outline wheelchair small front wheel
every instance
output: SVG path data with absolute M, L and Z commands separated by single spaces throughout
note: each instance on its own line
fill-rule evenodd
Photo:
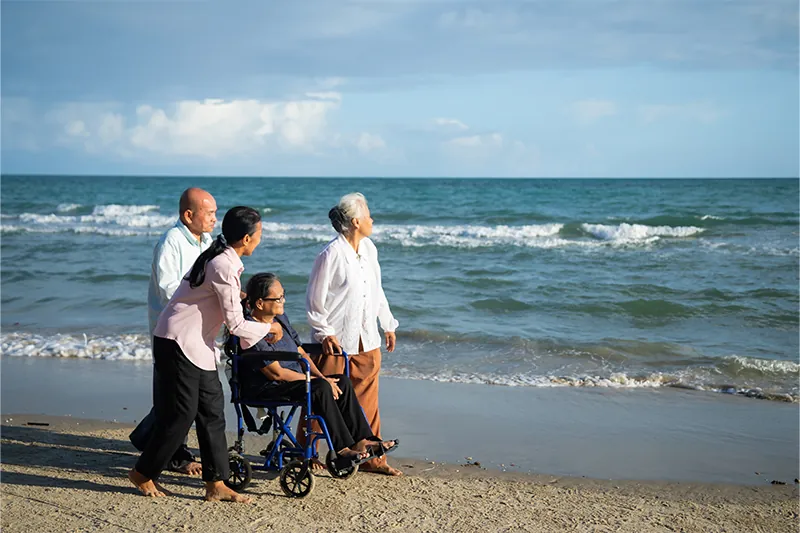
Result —
M 315 480 L 310 465 L 304 461 L 294 460 L 285 465 L 280 474 L 280 484 L 283 491 L 288 497 L 301 499 L 307 496 L 313 489 Z
M 334 461 L 335 457 L 332 451 L 329 451 L 326 456 L 325 464 L 329 472 L 334 478 L 347 479 L 355 475 L 358 471 L 358 465 L 353 465 L 343 469 L 341 468 L 337 468 Z
M 246 488 L 250 483 L 252 479 L 252 468 L 249 462 L 240 454 L 233 452 L 229 454 L 229 478 L 225 481 L 225 485 L 235 491 L 240 491 Z

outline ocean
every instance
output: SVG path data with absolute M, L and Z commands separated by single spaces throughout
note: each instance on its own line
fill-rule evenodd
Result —
M 315 256 L 334 235 L 326 214 L 342 194 L 359 190 L 367 196 L 375 223 L 373 238 L 379 250 L 385 292 L 399 324 L 397 351 L 383 354 L 383 375 L 406 379 L 532 387 L 675 388 L 696 389 L 698 394 L 725 393 L 778 401 L 799 402 L 798 269 L 800 224 L 798 180 L 356 179 L 4 176 L 0 182 L 0 280 L 2 357 L 72 357 L 113 360 L 122 372 L 124 365 L 150 364 L 146 298 L 153 245 L 177 217 L 177 198 L 187 186 L 200 186 L 214 194 L 220 217 L 233 205 L 249 205 L 262 211 L 263 243 L 245 263 L 244 279 L 261 270 L 279 274 L 286 289 L 288 315 L 304 339 L 310 335 L 304 312 L 305 287 Z

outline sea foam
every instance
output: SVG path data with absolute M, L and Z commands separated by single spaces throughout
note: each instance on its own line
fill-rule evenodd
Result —
M 644 242 L 652 242 L 662 237 L 669 237 L 680 238 L 693 236 L 703 232 L 705 229 L 692 226 L 684 227 L 658 226 L 649 226 L 638 224 L 633 224 L 623 223 L 618 225 L 588 224 L 582 224 L 581 228 L 586 232 L 599 239 L 619 243 Z

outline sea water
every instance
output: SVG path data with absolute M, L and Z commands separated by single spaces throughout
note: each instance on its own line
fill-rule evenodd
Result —
M 798 262 L 798 180 L 351 179 L 5 176 L 0 181 L 2 356 L 95 358 L 119 361 L 119 365 L 151 360 L 147 330 L 147 290 L 154 243 L 177 218 L 177 199 L 187 186 L 205 187 L 218 201 L 220 222 L 227 208 L 245 204 L 259 209 L 263 217 L 263 241 L 252 257 L 245 258 L 244 280 L 256 272 L 269 271 L 279 274 L 287 294 L 286 311 L 304 340 L 310 335 L 303 310 L 307 279 L 316 255 L 334 235 L 326 214 L 343 193 L 362 191 L 369 201 L 387 298 L 399 323 L 397 351 L 384 354 L 383 374 L 408 379 L 534 387 L 675 387 L 798 402 Z

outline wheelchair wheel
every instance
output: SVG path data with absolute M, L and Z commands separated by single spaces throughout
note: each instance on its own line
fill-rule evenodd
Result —
M 334 456 L 332 451 L 329 451 L 326 456 L 325 464 L 329 472 L 333 477 L 342 479 L 346 479 L 351 477 L 358 472 L 358 465 L 354 465 L 348 468 L 344 469 L 337 469 L 334 463 Z
M 311 471 L 311 466 L 303 461 L 297 460 L 293 460 L 284 466 L 280 474 L 280 484 L 283 491 L 288 497 L 300 499 L 306 497 L 313 490 L 315 478 Z
M 229 466 L 230 472 L 228 480 L 225 480 L 225 484 L 234 491 L 240 491 L 246 488 L 250 483 L 252 479 L 252 468 L 250 464 L 244 457 L 237 453 L 229 453 Z

